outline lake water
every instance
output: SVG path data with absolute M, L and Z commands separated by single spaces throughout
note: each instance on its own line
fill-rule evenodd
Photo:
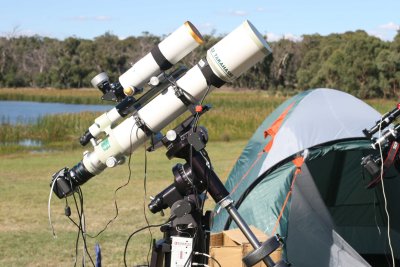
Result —
M 87 111 L 100 112 L 104 112 L 110 110 L 115 106 L 105 105 L 90 105 L 74 104 L 52 103 L 29 102 L 27 101 L 0 101 L 0 123 L 9 123 L 13 124 L 17 123 L 31 123 L 35 122 L 38 118 L 49 114 L 72 113 Z

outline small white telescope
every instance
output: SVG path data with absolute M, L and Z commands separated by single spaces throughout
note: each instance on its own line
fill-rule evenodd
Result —
M 91 81 L 92 85 L 102 91 L 104 100 L 111 100 L 119 102 L 125 100 L 125 101 L 109 111 L 98 117 L 93 124 L 81 139 L 81 144 L 86 145 L 90 139 L 95 138 L 102 132 L 103 132 L 114 123 L 129 114 L 126 110 L 133 100 L 132 98 L 125 99 L 126 97 L 142 92 L 142 87 L 152 77 L 159 75 L 160 73 L 169 69 L 197 47 L 205 42 L 203 37 L 191 22 L 187 21 L 184 24 L 168 36 L 156 46 L 146 55 L 138 61 L 129 69 L 119 77 L 119 81 L 114 83 L 110 84 L 107 74 L 103 72 L 95 76 Z

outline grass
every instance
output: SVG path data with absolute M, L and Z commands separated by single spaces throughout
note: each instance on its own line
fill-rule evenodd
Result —
M 83 158 L 80 151 L 66 151 L 68 152 L 20 153 L 0 156 L 0 194 L 1 198 L 0 213 L 0 266 L 73 266 L 75 251 L 76 228 L 72 224 L 64 215 L 65 201 L 54 196 L 52 200 L 52 213 L 53 223 L 58 237 L 53 239 L 47 218 L 47 204 L 51 174 L 65 166 L 71 167 Z M 106 232 L 94 240 L 89 238 L 89 248 L 92 252 L 96 242 L 101 244 L 103 256 L 103 266 L 123 266 L 123 252 L 126 241 L 130 233 L 142 226 L 146 225 L 143 213 L 144 150 L 139 149 L 135 152 L 131 162 L 132 176 L 129 185 L 118 192 L 117 196 L 119 209 L 119 215 L 116 221 L 110 225 Z M 115 211 L 113 200 L 114 190 L 127 181 L 129 174 L 127 163 L 114 169 L 108 169 L 101 174 L 93 178 L 82 187 L 85 199 L 85 209 L 88 232 L 93 234 L 101 230 L 108 221 L 114 217 Z M 171 168 L 178 160 L 169 161 L 164 154 L 165 150 L 161 148 L 158 152 L 148 153 L 147 196 L 156 194 L 173 182 Z M 215 142 L 208 144 L 207 148 L 216 170 L 220 177 L 225 178 L 246 143 L 238 140 L 237 142 Z M 128 262 L 131 264 L 145 264 L 149 241 L 149 233 L 145 231 L 133 238 L 129 246 Z M 159 223 L 166 219 L 158 214 L 154 215 L 147 212 L 150 223 Z M 76 214 L 71 198 L 69 203 L 73 212 L 72 216 L 76 221 Z M 206 202 L 209 208 L 213 206 L 211 199 Z M 153 233 L 157 237 L 158 229 L 154 229 Z M 82 252 L 80 244 L 79 249 L 79 260 Z
M 281 97 L 270 96 L 264 91 L 248 91 L 230 92 L 218 91 L 211 94 L 207 99 L 207 103 L 210 103 L 213 107 L 209 113 L 205 115 L 201 122 L 209 130 L 210 136 L 213 140 L 222 140 L 224 141 L 248 139 L 258 127 L 265 118 L 270 113 L 283 102 L 287 98 Z
M 65 166 L 71 167 L 82 159 L 82 148 L 76 149 L 79 145 L 77 139 L 93 121 L 99 113 L 83 113 L 68 115 L 46 116 L 31 126 L 2 124 L 0 130 L 0 181 L 0 266 L 73 266 L 75 250 L 76 229 L 64 215 L 65 201 L 53 197 L 52 204 L 52 218 L 58 238 L 52 239 L 47 216 L 47 204 L 51 174 Z M 208 150 L 217 173 L 225 179 L 247 140 L 266 116 L 287 98 L 270 96 L 266 92 L 258 91 L 233 92 L 215 91 L 205 101 L 212 104 L 214 108 L 199 121 L 208 128 L 211 141 L 208 145 Z M 145 225 L 143 200 L 144 196 L 143 182 L 144 178 L 144 152 L 140 149 L 134 153 L 132 160 L 132 176 L 129 185 L 118 192 L 119 217 L 104 234 L 95 239 L 88 239 L 91 252 L 96 242 L 101 243 L 104 266 L 123 266 L 123 252 L 126 240 L 131 232 Z M 126 182 L 129 175 L 127 164 L 113 169 L 109 169 L 89 181 L 83 186 L 88 233 L 97 233 L 115 214 L 113 199 L 115 189 Z M 94 90 L 61 90 L 1 89 L 0 99 L 32 101 L 48 101 L 91 104 L 99 104 L 99 93 Z M 172 182 L 171 168 L 177 160 L 168 161 L 161 150 L 148 154 L 147 192 L 149 196 L 156 194 Z M 149 233 L 145 231 L 132 239 L 129 248 L 128 261 L 130 265 L 145 263 L 149 241 Z M 27 138 L 42 140 L 46 148 L 46 152 L 37 152 L 40 148 L 28 149 L 13 143 Z M 393 109 L 395 101 L 373 99 L 366 101 L 383 113 Z M 145 211 L 151 223 L 159 223 L 166 219 Z M 212 200 L 207 200 L 207 208 L 213 207 Z M 74 207 L 72 216 L 76 221 L 76 213 Z M 79 244 L 79 259 L 83 253 Z M 157 238 L 158 228 L 152 231 Z M 69 204 L 73 206 L 73 201 L 69 199 Z

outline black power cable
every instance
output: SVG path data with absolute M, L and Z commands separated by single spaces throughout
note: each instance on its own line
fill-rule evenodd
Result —
M 209 258 L 215 262 L 219 267 L 221 267 L 221 264 L 217 261 L 219 260 L 217 260 L 213 257 L 207 254 L 198 252 L 194 252 L 195 255 L 201 255 Z
M 84 216 L 83 199 L 83 195 L 81 190 L 79 186 L 77 191 L 78 195 L 80 204 L 80 210 L 79 208 L 77 200 L 75 196 L 75 192 L 73 195 L 74 201 L 77 211 L 79 218 L 78 233 L 79 231 L 82 235 L 82 238 L 84 246 L 85 253 L 88 255 L 91 262 L 94 267 L 95 265 L 91 256 L 87 248 L 87 245 L 86 234 L 83 228 L 85 223 L 84 220 L 82 223 L 82 219 L 84 219 L 85 214 Z M 79 234 L 78 234 L 76 246 L 76 253 L 75 266 L 76 264 L 77 254 L 78 250 L 77 247 L 79 238 Z
M 114 217 L 108 221 L 104 228 L 95 235 L 91 235 L 86 233 L 83 229 L 82 220 L 82 215 L 84 218 L 83 201 L 83 193 L 79 186 L 77 190 L 80 202 L 80 210 L 74 192 L 73 196 L 75 204 L 79 218 L 79 224 L 77 223 L 70 217 L 71 213 L 67 198 L 66 199 L 66 206 L 65 211 L 66 215 L 69 219 L 78 229 L 78 233 L 76 241 L 75 250 L 75 261 L 74 266 L 76 266 L 78 253 L 79 238 L 82 232 L 82 237 L 84 244 L 86 253 L 88 254 L 91 261 L 94 267 L 95 265 L 92 258 L 88 251 L 87 246 L 86 236 L 91 238 L 95 238 L 102 234 L 108 227 L 119 215 L 119 211 L 117 201 L 117 192 L 124 187 L 128 185 L 131 179 L 132 174 L 131 163 L 132 153 L 130 153 L 128 160 L 128 168 L 129 172 L 127 182 L 117 188 L 114 192 L 114 203 L 116 212 Z M 130 143 L 130 151 L 132 152 L 132 140 Z M 145 164 L 145 174 L 147 167 L 147 158 Z M 134 128 L 133 126 L 131 130 L 131 135 Z M 146 217 L 147 222 L 149 226 L 149 224 Z
M 117 192 L 121 189 L 128 185 L 130 182 L 132 174 L 131 164 L 131 160 L 133 151 L 132 144 L 132 140 L 130 140 L 130 153 L 128 159 L 128 178 L 126 183 L 118 187 L 114 192 L 114 203 L 116 212 L 114 217 L 108 221 L 104 228 L 95 235 L 94 236 L 88 235 L 91 238 L 95 238 L 97 237 L 104 232 L 111 223 L 118 217 L 119 213 L 119 211 L 117 201 Z M 131 131 L 131 137 L 134 127 L 134 126 L 133 124 Z M 136 134 L 137 136 L 137 131 Z
M 199 205 L 198 200 L 198 195 L 199 195 L 196 188 L 194 186 L 193 191 L 195 195 L 196 207 L 200 208 L 201 213 L 203 213 L 205 198 L 202 202 L 201 206 Z M 192 128 L 192 132 L 196 132 L 200 117 L 200 113 L 198 112 L 197 111 L 193 120 Z M 205 99 L 210 91 L 211 87 L 211 85 L 209 84 L 206 91 L 202 97 L 199 103 L 199 106 L 202 106 Z M 189 163 L 191 170 L 192 168 L 193 152 L 193 147 L 190 143 L 189 156 Z M 197 234 L 198 229 L 195 230 L 195 235 L 193 239 L 193 247 L 197 242 L 198 238 L 199 238 Z M 191 254 L 188 258 L 184 265 L 184 267 L 188 265 L 190 261 L 193 256 L 193 250 Z M 208 177 L 207 179 L 206 192 L 208 191 L 208 187 L 209 183 L 208 182 Z M 208 161 L 210 164 L 210 169 L 211 167 L 211 163 L 212 162 Z M 202 241 L 206 242 L 206 239 Z
M 127 267 L 126 257 L 127 251 L 128 246 L 131 239 L 134 235 L 140 232 L 149 228 L 160 227 L 166 224 L 168 224 L 171 220 L 172 222 L 173 217 L 171 217 L 165 222 L 160 224 L 154 225 L 148 225 L 141 228 L 135 231 L 131 234 L 130 235 L 127 240 L 125 245 L 124 252 L 124 256 L 123 258 L 124 262 L 124 266 Z
M 151 247 L 153 238 L 153 234 L 151 231 L 151 229 L 149 221 L 146 214 L 146 209 L 147 187 L 147 149 L 145 145 L 144 148 L 144 185 L 143 183 L 144 188 L 143 207 L 143 212 L 146 223 L 147 224 L 150 236 L 150 240 L 149 249 L 147 255 L 147 262 L 148 266 L 150 266 L 149 261 L 149 256 L 151 251 Z

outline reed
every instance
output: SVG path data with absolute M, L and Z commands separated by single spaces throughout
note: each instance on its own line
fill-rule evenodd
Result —
M 199 124 L 204 126 L 208 129 L 210 140 L 217 141 L 248 140 L 265 117 L 284 101 L 287 97 L 270 96 L 267 91 L 248 91 L 216 90 L 207 97 L 204 103 L 212 104 L 212 109 L 201 117 Z M 0 127 L 0 154 L 33 149 L 38 147 L 26 148 L 16 143 L 26 139 L 40 141 L 44 149 L 73 149 L 79 147 L 78 139 L 101 113 L 97 112 L 84 112 L 76 114 L 70 114 L 50 115 L 39 118 L 36 122 L 26 125 L 10 125 L 4 118 Z M 14 97 L 14 100 L 53 100 L 57 102 L 93 104 L 99 104 L 99 93 L 93 89 L 66 90 L 42 89 L 0 89 L 0 96 Z M 380 112 L 384 113 L 394 108 L 396 102 L 393 100 L 374 99 L 365 101 Z M 172 128 L 186 117 L 183 115 L 164 129 L 168 130 Z
M 74 104 L 109 104 L 109 102 L 105 102 L 100 99 L 101 94 L 97 90 L 93 89 L 68 89 L 64 90 L 47 88 L 49 89 L 25 88 L 18 88 L 12 89 L 6 88 L 2 88 L 0 91 L 0 100 L 28 101 L 41 102 L 56 102 Z

